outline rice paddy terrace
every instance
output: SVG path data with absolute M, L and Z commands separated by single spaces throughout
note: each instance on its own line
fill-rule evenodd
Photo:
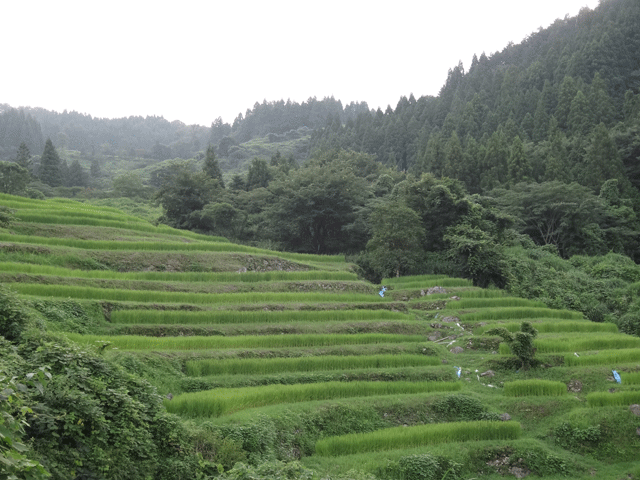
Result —
M 379 295 L 380 286 L 361 281 L 343 257 L 283 253 L 233 244 L 224 239 L 156 226 L 113 209 L 63 200 L 41 201 L 0 194 L 0 204 L 10 209 L 14 220 L 0 231 L 0 279 L 44 317 L 47 330 L 61 332 L 74 342 L 91 346 L 129 371 L 148 379 L 165 398 L 165 407 L 203 434 L 218 435 L 237 447 L 237 459 L 248 461 L 269 457 L 287 461 L 297 460 L 328 478 L 467 478 L 629 478 L 640 475 L 640 418 L 628 406 L 640 403 L 640 339 L 619 333 L 613 323 L 592 323 L 576 312 L 550 309 L 540 302 L 508 296 L 504 291 L 477 289 L 467 280 L 433 275 L 385 279 L 386 293 Z M 525 320 L 536 328 L 536 367 L 524 370 L 501 338 L 489 333 L 498 326 L 516 334 Z M 215 452 L 212 461 L 234 463 Z M 620 373 L 622 383 L 615 382 L 612 369 Z

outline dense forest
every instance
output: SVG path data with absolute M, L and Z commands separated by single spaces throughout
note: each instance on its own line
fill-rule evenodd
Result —
M 208 128 L 153 117 L 107 120 L 73 112 L 56 113 L 37 108 L 13 109 L 4 105 L 0 120 L 0 153 L 15 163 L 2 163 L 4 191 L 34 196 L 65 195 L 81 198 L 130 197 L 141 203 L 154 201 L 163 208 L 161 222 L 184 229 L 225 236 L 237 242 L 298 252 L 348 255 L 360 266 L 362 275 L 375 282 L 384 276 L 434 272 L 468 276 L 481 286 L 495 285 L 560 306 L 580 309 L 594 319 L 633 313 L 639 305 L 611 301 L 611 285 L 595 285 L 592 268 L 604 254 L 622 270 L 626 261 L 639 261 L 640 151 L 640 5 L 632 0 L 607 0 L 594 10 L 585 8 L 575 17 L 562 19 L 497 53 L 475 55 L 467 72 L 460 63 L 449 71 L 448 79 L 437 97 L 402 97 L 395 108 L 372 110 L 364 103 L 344 105 L 333 98 L 258 103 L 230 125 L 219 118 Z M 576 268 L 587 280 L 564 282 L 572 293 L 532 281 L 543 259 L 557 258 L 567 271 Z M 124 156 L 136 160 L 105 180 L 105 167 Z M 257 147 L 261 154 L 247 157 Z

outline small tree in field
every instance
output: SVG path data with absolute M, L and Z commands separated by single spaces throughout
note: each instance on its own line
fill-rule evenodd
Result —
M 519 332 L 513 334 L 503 327 L 491 329 L 485 333 L 489 335 L 499 335 L 508 344 L 513 354 L 521 361 L 523 369 L 528 369 L 533 363 L 536 350 L 533 342 L 537 335 L 537 331 L 530 322 L 522 322 Z

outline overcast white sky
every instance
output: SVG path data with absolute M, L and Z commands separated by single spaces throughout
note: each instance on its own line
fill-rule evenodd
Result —
M 258 102 L 290 99 L 298 102 L 332 95 L 345 105 L 352 101 L 366 101 L 371 108 L 395 106 L 402 95 L 437 95 L 446 79 L 448 70 L 461 60 L 467 69 L 474 54 L 500 52 L 510 40 L 517 44 L 528 35 L 568 14 L 574 17 L 582 7 L 596 8 L 599 0 L 541 0 L 524 2 L 513 0 L 395 0 L 383 2 L 354 0 L 293 1 L 203 0 L 158 1 L 138 0 L 39 0 L 2 0 L 0 7 L 0 41 L 3 67 L 0 77 L 0 103 L 72 111 L 111 118 L 135 115 L 157 115 L 163 118 L 208 126 L 219 116 L 228 123 Z

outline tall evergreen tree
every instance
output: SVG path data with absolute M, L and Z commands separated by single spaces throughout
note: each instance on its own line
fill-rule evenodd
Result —
M 616 146 L 610 136 L 608 130 L 604 124 L 600 123 L 594 130 L 593 136 L 591 140 L 591 145 L 588 147 L 585 160 L 586 166 L 582 183 L 594 189 L 594 191 L 599 192 L 600 188 L 605 181 L 611 179 L 618 179 L 622 185 L 624 177 L 624 168 Z
M 48 138 L 45 143 L 44 151 L 40 160 L 40 164 L 38 174 L 39 179 L 44 183 L 53 187 L 60 186 L 63 184 L 63 179 L 61 169 L 61 160 L 50 138 Z
M 512 144 L 508 161 L 509 180 L 513 184 L 528 180 L 530 178 L 532 170 L 531 165 L 524 149 L 524 146 L 519 136 L 516 136 Z
M 86 172 L 82 167 L 76 158 L 71 164 L 68 169 L 67 177 L 66 181 L 66 185 L 70 187 L 75 186 L 79 186 L 86 187 L 88 184 L 88 176 Z
M 17 154 L 15 162 L 19 165 L 26 169 L 31 173 L 33 168 L 30 152 L 25 142 L 22 142 L 17 150 Z
M 224 189 L 224 184 L 221 169 L 220 169 L 218 160 L 216 159 L 214 147 L 211 145 L 209 145 L 206 151 L 203 168 L 203 172 L 208 176 L 213 179 L 217 179 L 220 183 L 220 184 Z
M 581 90 L 578 90 L 573 100 L 572 99 L 568 120 L 568 125 L 572 134 L 577 135 L 587 135 L 592 126 L 592 111 L 587 98 Z

